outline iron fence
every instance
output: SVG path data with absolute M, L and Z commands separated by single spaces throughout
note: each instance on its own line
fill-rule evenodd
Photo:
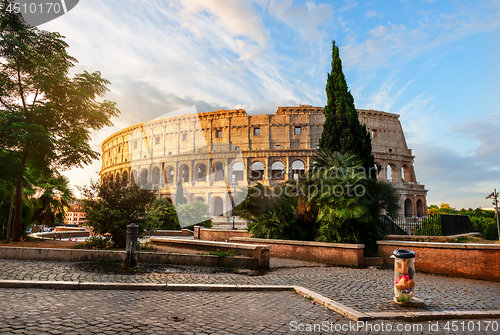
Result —
M 407 216 L 401 215 L 393 219 L 385 217 L 382 218 L 386 224 L 388 234 L 401 235 L 445 236 L 472 232 L 473 228 L 467 215 L 456 215 L 434 214 L 436 215 L 422 216 Z
M 438 236 L 442 235 L 441 223 L 441 219 L 439 214 L 435 215 L 425 216 L 406 216 L 402 215 L 397 217 L 393 219 L 384 217 L 384 221 L 386 224 L 387 230 L 389 234 L 402 235 L 415 235 Z

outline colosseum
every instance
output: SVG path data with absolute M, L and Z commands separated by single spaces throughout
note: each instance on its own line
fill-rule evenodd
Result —
M 275 114 L 249 115 L 242 109 L 199 113 L 192 113 L 160 118 L 123 129 L 109 137 L 102 144 L 102 162 L 101 177 L 120 178 L 145 185 L 155 190 L 159 197 L 167 197 L 174 202 L 178 183 L 182 183 L 186 201 L 200 200 L 210 205 L 213 216 L 230 217 L 232 212 L 231 194 L 236 188 L 246 190 L 248 178 L 256 179 L 266 185 L 272 185 L 288 179 L 298 179 L 311 165 L 322 132 L 324 120 L 323 108 L 300 104 L 298 107 L 279 107 Z M 372 148 L 376 163 L 383 167 L 378 179 L 393 181 L 400 197 L 402 215 L 409 217 L 427 216 L 426 191 L 424 185 L 418 184 L 413 166 L 414 157 L 406 142 L 399 115 L 375 110 L 358 110 L 359 119 L 365 125 L 372 138 Z

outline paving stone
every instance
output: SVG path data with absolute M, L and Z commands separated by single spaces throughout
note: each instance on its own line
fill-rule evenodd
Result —
M 250 276 L 234 273 L 226 269 L 210 267 L 142 264 L 138 273 L 128 274 L 120 270 L 120 265 L 94 262 L 63 262 L 0 260 L 0 279 L 7 279 L 11 275 L 27 280 L 27 275 L 32 273 L 31 280 L 46 281 L 48 277 L 52 280 L 63 280 L 64 275 L 71 274 L 68 280 L 81 280 L 85 282 L 129 283 L 186 284 L 264 285 L 300 285 L 335 301 L 362 312 L 402 312 L 410 309 L 392 303 L 392 270 L 356 269 L 337 267 L 318 267 L 284 268 L 273 269 L 259 276 Z M 500 310 L 500 301 L 494 297 L 500 296 L 500 283 L 449 277 L 421 273 L 417 273 L 416 296 L 424 300 L 427 311 L 467 311 Z

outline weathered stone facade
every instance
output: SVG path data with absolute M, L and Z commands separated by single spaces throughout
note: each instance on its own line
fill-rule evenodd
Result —
M 312 164 L 322 131 L 324 120 L 323 108 L 306 105 L 295 107 L 279 107 L 275 114 L 249 115 L 243 110 L 220 110 L 213 112 L 183 115 L 161 118 L 124 129 L 107 138 L 102 145 L 103 163 L 100 175 L 121 178 L 148 185 L 156 189 L 160 196 L 174 200 L 177 182 L 182 182 L 184 194 L 188 201 L 201 200 L 209 204 L 214 216 L 229 214 L 232 208 L 229 194 L 232 188 L 247 186 L 247 177 L 260 180 L 267 185 L 290 179 L 297 179 Z M 398 115 L 374 110 L 358 110 L 360 121 L 365 124 L 372 137 L 372 144 L 375 160 L 383 169 L 379 175 L 380 179 L 393 181 L 400 196 L 402 212 L 409 216 L 422 216 L 427 214 L 426 196 L 427 190 L 417 182 L 413 166 L 414 157 L 406 142 Z

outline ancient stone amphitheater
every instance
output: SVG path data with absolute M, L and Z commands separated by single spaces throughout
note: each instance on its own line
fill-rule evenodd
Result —
M 322 131 L 324 120 L 323 108 L 300 104 L 298 107 L 279 107 L 275 114 L 249 115 L 243 110 L 220 110 L 204 113 L 193 113 L 161 118 L 126 128 L 107 138 L 102 144 L 103 158 L 101 177 L 122 178 L 156 190 L 159 197 L 167 197 L 175 201 L 178 182 L 182 183 L 186 201 L 200 200 L 209 203 L 213 216 L 230 216 L 232 212 L 231 194 L 236 188 L 243 189 L 248 185 L 247 177 L 259 180 L 268 186 L 289 179 L 298 179 L 312 164 Z M 374 110 L 358 110 L 360 121 L 365 124 L 372 137 L 373 154 L 377 165 L 383 166 L 378 178 L 394 182 L 401 200 L 401 213 L 408 217 L 427 215 L 426 194 L 428 190 L 417 182 L 413 166 L 414 157 L 408 148 L 398 115 Z

